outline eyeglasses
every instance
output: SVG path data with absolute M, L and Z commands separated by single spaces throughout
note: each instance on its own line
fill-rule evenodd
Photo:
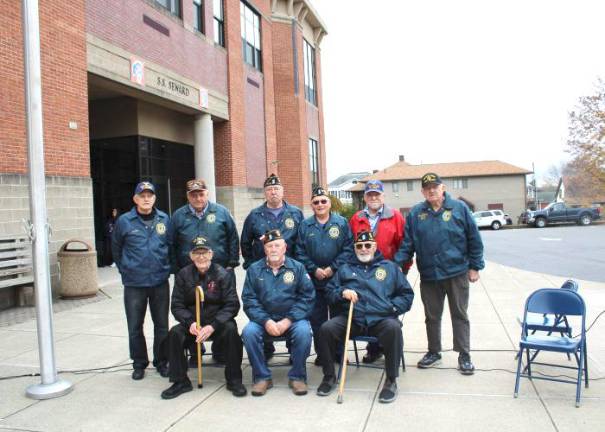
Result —
M 195 250 L 190 253 L 195 257 L 204 257 L 208 256 L 211 252 L 210 250 L 207 249 L 203 250 Z
M 371 249 L 373 247 L 374 243 L 373 243 L 367 242 L 369 243 L 357 243 L 355 244 L 355 248 L 358 250 L 362 250 L 363 248 L 367 249 Z
M 318 205 L 320 204 L 324 205 L 328 203 L 328 200 L 326 199 L 322 199 L 313 201 L 312 202 L 313 205 Z

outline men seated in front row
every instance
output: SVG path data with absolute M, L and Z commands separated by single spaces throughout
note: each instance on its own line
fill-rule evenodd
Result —
M 176 276 L 172 296 L 171 312 L 179 323 L 171 329 L 168 335 L 169 378 L 173 385 L 161 393 L 161 397 L 169 400 L 193 389 L 187 374 L 187 362 L 184 351 L 185 347 L 193 350 L 195 343 L 211 339 L 220 342 L 223 348 L 226 361 L 225 376 L 228 390 L 235 396 L 245 396 L 247 391 L 242 382 L 242 372 L 241 368 L 243 349 L 242 342 L 234 319 L 240 308 L 234 277 L 218 264 L 212 263 L 213 252 L 205 237 L 198 237 L 193 240 L 192 249 L 189 253 L 192 263 L 181 269 Z M 200 328 L 196 322 L 196 298 L 195 294 L 196 286 L 201 286 L 204 294 L 204 300 L 201 305 Z
M 346 314 L 349 308 L 344 305 L 349 302 L 354 302 L 353 318 L 350 332 L 351 336 L 366 335 L 377 337 L 380 344 L 384 349 L 386 376 L 384 385 L 379 396 L 379 402 L 388 403 L 396 400 L 397 390 L 397 379 L 403 344 L 401 325 L 398 316 L 410 310 L 414 297 L 414 293 L 400 268 L 393 262 L 385 259 L 377 250 L 377 244 L 371 231 L 363 231 L 357 234 L 355 242 L 355 253 L 347 264 L 341 265 L 327 287 L 327 297 L 331 304 L 343 304 L 341 315 L 331 319 L 322 325 L 319 336 L 319 353 L 322 363 L 324 377 L 316 392 L 320 396 L 328 396 L 336 386 L 336 378 L 334 360 L 338 347 L 343 345 L 346 332 L 347 318 Z
M 242 294 L 243 308 L 250 321 L 243 330 L 242 337 L 253 372 L 252 396 L 263 396 L 272 386 L 272 377 L 263 351 L 264 341 L 267 337 L 286 336 L 291 355 L 292 366 L 288 373 L 289 385 L 295 395 L 305 395 L 307 391 L 306 378 L 306 361 L 310 353 L 312 337 L 310 324 L 308 320 L 314 305 L 315 290 L 304 265 L 286 256 L 286 243 L 279 230 L 269 230 L 262 238 L 266 258 L 257 261 L 248 268 Z

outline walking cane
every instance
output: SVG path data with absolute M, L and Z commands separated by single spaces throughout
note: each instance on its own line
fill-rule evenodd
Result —
M 203 290 L 200 285 L 195 287 L 196 309 L 196 326 L 198 330 L 201 328 L 201 318 L 200 303 L 204 303 L 204 295 Z M 203 388 L 202 379 L 202 353 L 201 346 L 202 342 L 197 342 L 197 355 L 198 377 L 198 388 Z
M 347 362 L 348 352 L 347 347 L 350 335 L 351 324 L 353 315 L 354 304 L 351 300 L 350 304 L 347 323 L 345 341 L 344 343 L 342 371 L 340 379 L 337 403 L 342 404 L 343 400 L 343 396 L 344 386 L 346 378 L 347 367 L 348 361 Z

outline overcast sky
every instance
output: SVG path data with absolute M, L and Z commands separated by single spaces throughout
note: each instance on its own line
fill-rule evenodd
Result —
M 321 45 L 328 181 L 348 172 L 381 169 L 395 163 L 400 153 L 411 164 L 499 159 L 530 170 L 534 162 L 538 177 L 552 165 L 566 159 L 565 147 L 569 112 L 575 107 L 580 96 L 591 93 L 598 75 L 605 77 L 605 2 L 582 0 L 432 0 L 310 0 L 329 29 Z

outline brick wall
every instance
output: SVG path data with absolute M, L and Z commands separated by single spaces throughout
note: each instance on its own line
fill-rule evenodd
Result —
M 262 188 L 266 177 L 265 173 L 266 167 L 266 152 L 265 145 L 266 141 L 265 130 L 265 117 L 263 100 L 264 88 L 263 75 L 257 70 L 248 66 L 244 66 L 245 122 L 246 160 L 246 183 L 248 187 Z
M 84 0 L 69 3 L 69 8 L 59 1 L 45 1 L 39 3 L 44 139 L 46 173 L 51 175 L 74 176 L 89 176 L 87 90 Z M 0 135 L 0 150 L 3 156 L 0 160 L 0 173 L 25 173 L 27 169 L 27 145 L 26 141 L 23 62 L 23 38 L 20 2 L 1 0 L 2 13 L 0 19 L 0 74 L 5 82 L 3 86 L 3 96 L 0 100 L 0 122 L 2 129 Z M 77 129 L 73 130 L 68 127 L 70 121 L 77 122 Z
M 191 1 L 183 1 L 183 20 L 177 18 L 150 0 L 88 0 L 87 5 L 87 31 L 97 37 L 175 72 L 183 76 L 224 94 L 227 92 L 226 53 L 222 48 L 213 46 L 212 1 L 205 1 L 205 29 L 207 37 L 192 30 L 193 16 L 193 6 Z M 143 22 L 143 14 L 168 30 L 170 35 L 165 35 Z M 239 26 L 239 15 L 236 20 Z

